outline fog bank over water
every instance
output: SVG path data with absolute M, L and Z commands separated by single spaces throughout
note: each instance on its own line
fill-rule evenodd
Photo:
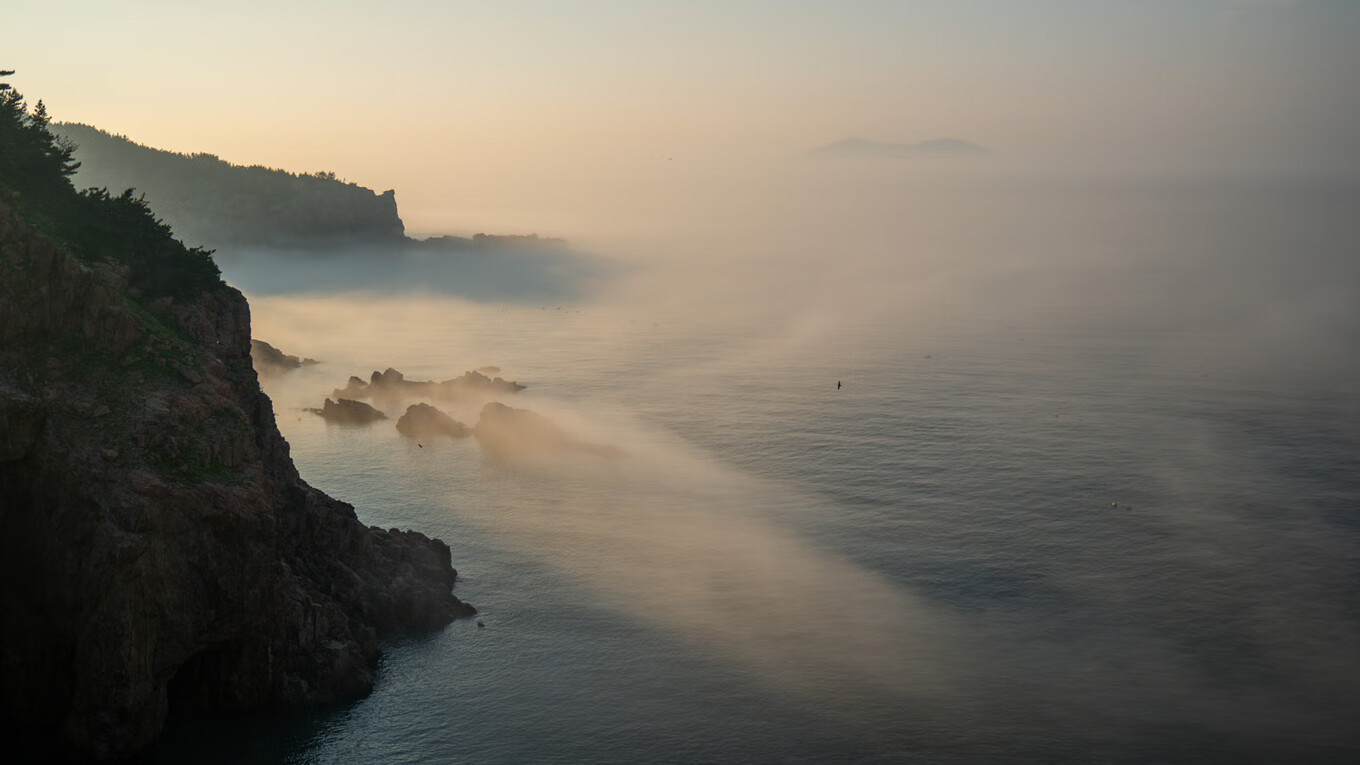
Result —
M 554 693 L 637 700 L 654 682 L 671 700 L 653 713 L 579 707 L 584 732 L 636 715 L 639 732 L 672 723 L 688 735 L 744 714 L 717 704 L 712 675 L 648 680 L 678 655 L 712 668 L 782 714 L 805 715 L 809 740 L 834 743 L 847 761 L 910 751 L 966 762 L 999 750 L 1052 761 L 1180 759 L 1209 750 L 1227 761 L 1255 751 L 1345 753 L 1359 672 L 1355 596 L 1354 458 L 1360 451 L 1355 390 L 1357 186 L 1304 179 L 1035 178 L 980 166 L 792 166 L 774 181 L 744 176 L 617 208 L 619 230 L 572 240 L 594 278 L 544 289 L 541 261 L 510 258 L 497 264 L 502 291 L 488 297 L 459 284 L 458 261 L 427 271 L 379 251 L 363 273 L 408 272 L 379 286 L 335 268 L 326 287 L 251 294 L 255 334 L 287 352 L 323 360 L 266 384 L 304 476 L 353 499 L 371 523 L 428 527 L 451 541 L 465 577 L 459 591 L 482 609 L 498 649 L 465 659 L 535 693 L 507 704 L 552 722 L 564 713 L 538 709 Z M 351 430 L 297 414 L 351 376 L 395 366 L 413 379 L 445 379 L 491 363 L 527 387 L 503 403 L 547 416 L 568 437 L 600 450 L 501 455 L 470 440 L 411 443 L 387 424 Z M 390 690 L 357 708 L 342 741 L 382 737 L 365 711 L 404 701 L 448 718 L 473 714 L 451 680 Z M 532 604 L 565 599 L 651 637 L 605 649 L 597 622 L 537 621 Z M 556 668 L 522 676 L 501 660 L 569 650 L 622 669 L 603 676 Z M 535 736 L 502 738 L 483 720 L 484 746 L 534 746 Z M 480 401 L 440 406 L 461 422 L 477 422 Z M 750 752 L 718 734 L 715 752 Z
M 665 161 L 654 176 L 627 179 L 545 216 L 561 219 L 574 244 L 636 272 L 600 281 L 592 299 L 736 321 L 748 314 L 782 315 L 798 328 L 888 315 L 915 323 L 955 319 L 1164 332 L 1222 332 L 1225 353 L 1323 376 L 1345 371 L 1360 335 L 1360 262 L 1353 255 L 1360 240 L 1360 221 L 1348 212 L 1360 204 L 1360 177 L 1268 172 L 1247 165 L 1209 170 L 1136 165 L 1094 166 L 1018 160 L 1004 156 L 918 158 L 887 162 L 838 162 L 797 157 L 775 162 L 684 167 Z
M 344 353 L 323 344 L 351 342 L 327 331 L 342 326 L 349 337 L 401 332 L 414 347 L 425 324 L 450 310 L 443 296 L 513 311 L 529 308 L 570 317 L 584 311 L 591 332 L 618 335 L 620 347 L 665 340 L 665 331 L 641 335 L 638 330 L 686 325 L 733 330 L 758 326 L 776 335 L 753 335 L 743 353 L 757 357 L 792 352 L 833 337 L 852 345 L 855 326 L 889 324 L 917 338 L 964 324 L 1023 342 L 1024 334 L 1060 329 L 1137 334 L 1155 363 L 1177 363 L 1193 374 L 1248 374 L 1327 388 L 1352 386 L 1360 362 L 1360 260 L 1353 256 L 1360 244 L 1360 180 L 1238 173 L 1058 172 L 989 157 L 878 163 L 790 160 L 754 169 L 713 168 L 674 172 L 669 181 L 620 190 L 598 209 L 576 209 L 570 250 L 405 253 L 358 248 L 311 253 L 223 252 L 224 275 L 255 298 L 257 337 L 278 338 L 303 355 Z M 337 296 L 404 296 L 365 311 Z M 567 342 L 582 320 L 566 319 L 557 330 Z M 489 315 L 469 309 L 469 320 L 484 324 Z M 308 301 L 271 299 L 307 294 Z

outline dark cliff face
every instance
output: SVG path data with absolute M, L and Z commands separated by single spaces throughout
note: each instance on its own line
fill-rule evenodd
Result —
M 226 285 L 185 298 L 141 301 L 126 291 L 126 273 L 114 265 L 85 264 L 33 230 L 0 201 L 0 593 L 0 725 L 31 736 L 55 736 L 76 754 L 116 758 L 148 743 L 160 732 L 169 709 L 204 710 L 313 704 L 363 694 L 372 686 L 380 634 L 435 628 L 473 610 L 451 595 L 454 576 L 447 545 L 417 533 L 365 527 L 351 509 L 300 480 L 251 365 L 248 305 L 240 293 Z

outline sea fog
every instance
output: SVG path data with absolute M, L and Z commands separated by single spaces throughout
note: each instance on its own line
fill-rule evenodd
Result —
M 219 253 L 225 278 L 250 296 L 255 337 L 322 363 L 263 381 L 304 479 L 354 505 L 366 523 L 416 528 L 449 541 L 461 576 L 456 593 L 481 608 L 485 628 L 459 622 L 438 635 L 389 644 L 380 686 L 369 699 L 295 723 L 252 723 L 250 740 L 170 737 L 157 751 L 287 762 L 438 762 L 462 757 L 525 762 L 1233 761 L 1353 758 L 1360 677 L 1360 422 L 1357 391 L 1359 184 L 1333 178 L 1240 174 L 1070 173 L 1017 168 L 1002 157 L 864 165 L 803 160 L 745 169 L 664 166 L 556 214 L 573 247 L 507 252 L 352 250 Z M 546 448 L 498 455 L 471 439 L 404 439 L 387 420 L 365 427 L 329 425 L 308 411 L 349 378 L 392 367 L 417 380 L 443 380 L 489 364 L 529 387 L 519 393 L 434 403 L 470 426 L 490 398 L 545 415 L 579 442 L 613 447 L 618 455 Z M 394 420 L 410 401 L 378 402 Z
M 1360 181 L 1354 177 L 1227 166 L 1177 172 L 1124 165 L 1093 169 L 985 154 L 890 161 L 764 158 L 739 165 L 713 159 L 678 168 L 621 170 L 557 207 L 485 211 L 509 227 L 495 233 L 567 236 L 572 248 L 530 247 L 491 252 L 387 251 L 376 257 L 368 247 L 218 253 L 228 278 L 253 297 L 286 294 L 446 295 L 476 303 L 556 307 L 564 302 L 677 314 L 702 322 L 775 318 L 785 325 L 852 323 L 874 315 L 917 326 L 934 321 L 980 321 L 1181 333 L 1207 331 L 1247 337 L 1261 369 L 1288 367 L 1345 381 L 1331 365 L 1350 362 L 1360 331 L 1355 299 L 1360 281 L 1360 224 L 1351 213 L 1360 195 Z M 487 225 L 448 212 L 422 217 L 412 236 L 478 233 Z

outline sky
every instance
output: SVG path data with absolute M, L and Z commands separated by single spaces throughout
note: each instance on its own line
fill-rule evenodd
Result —
M 31 100 L 43 99 L 57 120 L 87 123 L 160 149 L 212 152 L 230 161 L 304 171 L 328 170 L 376 190 L 395 188 L 409 229 L 437 229 L 450 217 L 498 219 L 512 206 L 549 210 L 612 195 L 675 167 L 756 166 L 851 136 L 902 143 L 949 136 L 979 143 L 1004 156 L 1330 172 L 1360 172 L 1360 3 L 1353 0 L 954 0 L 950 2 L 765 0 L 436 2 L 429 0 L 220 3 L 84 0 L 61 3 L 18 2 L 5 10 L 7 32 L 0 67 L 18 70 L 12 81 Z

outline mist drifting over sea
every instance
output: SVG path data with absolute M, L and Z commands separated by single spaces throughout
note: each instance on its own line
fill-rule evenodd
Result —
M 284 291 L 249 258 L 223 257 L 224 273 L 251 294 L 256 336 L 324 362 L 265 384 L 304 478 L 353 502 L 368 523 L 424 528 L 451 542 L 461 573 L 458 594 L 481 608 L 486 628 L 457 623 L 443 634 L 390 646 L 384 678 L 371 698 L 222 751 L 285 762 L 426 761 L 473 755 L 496 761 L 1136 762 L 1343 761 L 1354 755 L 1360 644 L 1355 497 L 1360 495 L 1354 349 L 1357 332 L 1355 184 L 1326 178 L 1069 176 L 972 165 L 827 166 L 791 163 L 776 183 L 738 176 L 677 199 L 663 226 L 584 238 L 558 260 L 561 293 L 543 293 L 538 260 L 519 283 L 510 260 L 491 298 L 460 288 L 457 261 L 429 269 L 373 251 L 345 285 L 345 259 L 319 265 L 326 286 Z M 337 427 L 304 412 L 349 376 L 395 366 L 412 379 L 444 379 L 488 363 L 529 387 L 503 402 L 544 414 L 572 436 L 619 452 L 494 454 L 470 439 L 411 442 L 389 426 Z M 483 399 L 443 407 L 458 420 L 474 424 Z M 394 263 L 376 280 L 372 262 Z
M 316 363 L 261 380 L 302 477 L 376 526 L 417 529 L 450 544 L 458 597 L 478 606 L 481 619 L 386 643 L 374 693 L 340 708 L 172 721 L 145 762 L 842 763 L 1203 763 L 1360 762 L 1360 107 L 1360 2 L 1326 0 L 847 2 L 344 2 L 184 4 L 75 2 L 7 7 L 4 80 L 87 143 L 79 182 L 145 191 L 152 209 L 213 249 L 224 279 L 249 297 L 254 338 Z M 363 399 L 386 416 L 364 425 L 332 424 L 311 411 L 390 368 L 429 385 Z M 437 405 L 463 436 L 403 435 L 395 425 L 413 403 Z M 414 392 L 489 367 L 520 384 L 441 398 Z M 489 410 L 524 429 L 501 441 L 478 425 L 493 402 L 533 414 Z

